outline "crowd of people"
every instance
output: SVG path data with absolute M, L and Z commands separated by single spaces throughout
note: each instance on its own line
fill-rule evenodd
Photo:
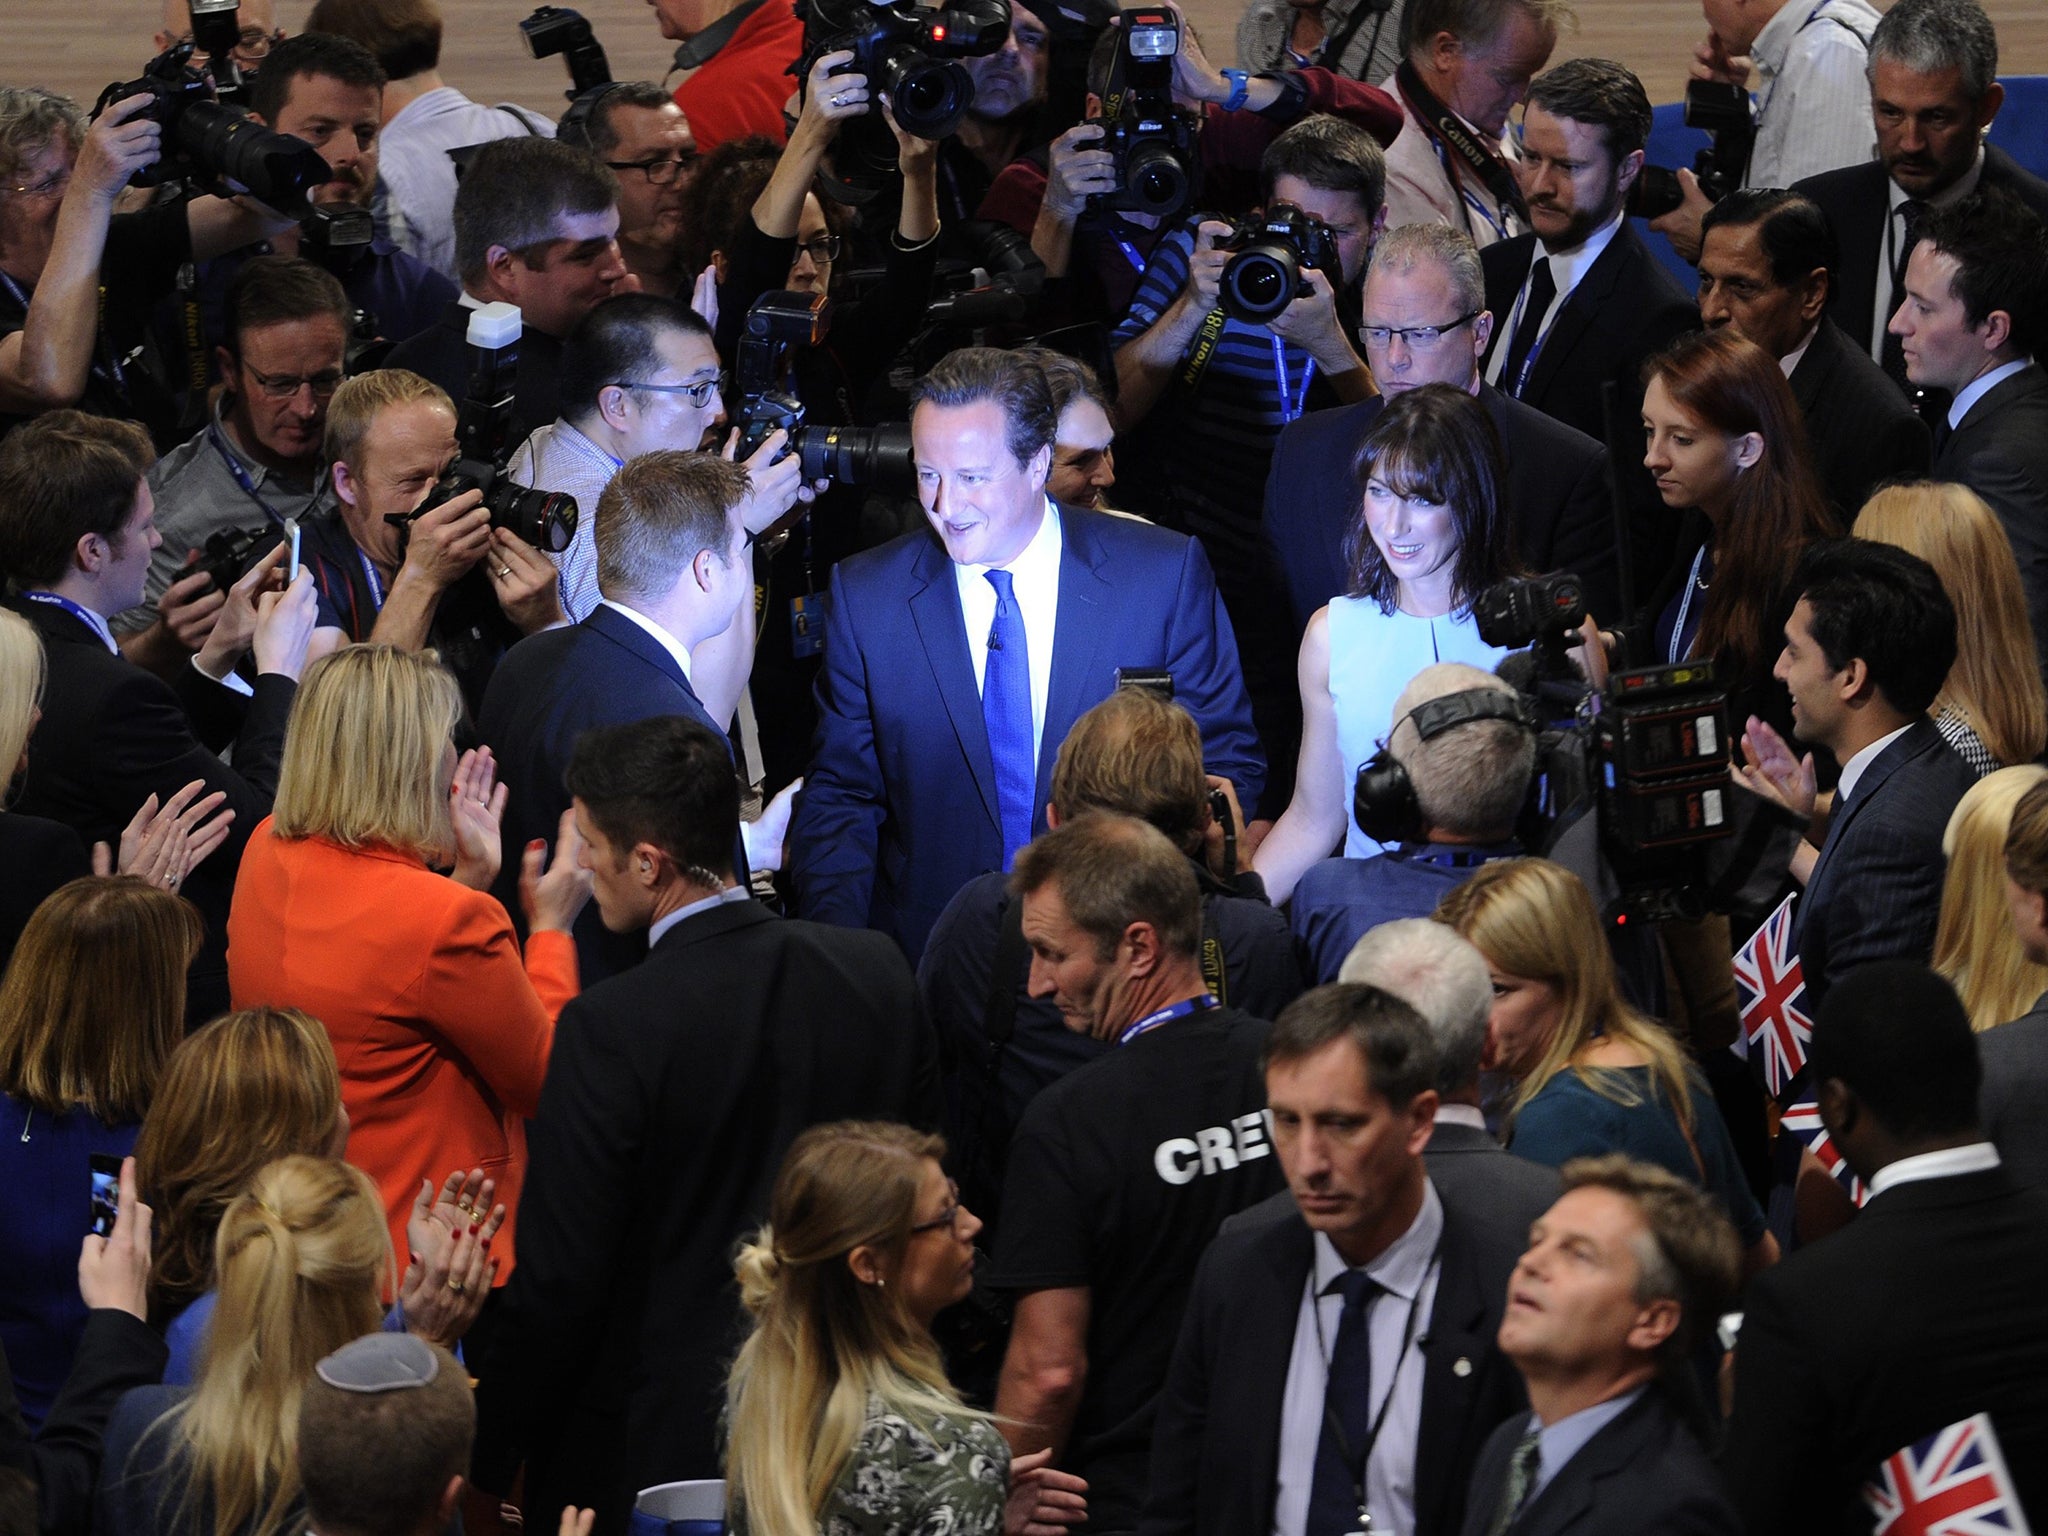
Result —
M 1985 140 L 2002 103 L 1996 31 L 1977 0 L 1707 0 L 1689 99 L 1724 116 L 1699 167 L 1648 166 L 1651 103 L 1624 62 L 1551 56 L 1574 17 L 1562 0 L 1249 0 L 1226 69 L 1177 10 L 1049 0 L 836 8 L 819 0 L 649 0 L 682 80 L 578 83 L 561 119 L 469 99 L 435 0 L 320 0 L 288 36 L 267 0 L 166 2 L 146 85 L 82 105 L 27 85 L 0 89 L 0 1536 L 703 1536 L 1269 1536 L 1817 1533 L 2048 1526 L 2048 373 L 2048 185 Z M 1696 273 L 1691 294 L 1643 240 L 1640 214 Z

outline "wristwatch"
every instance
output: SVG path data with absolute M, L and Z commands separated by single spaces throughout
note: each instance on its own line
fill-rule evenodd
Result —
M 1250 74 L 1245 70 L 1234 68 L 1226 68 L 1220 71 L 1230 86 L 1230 94 L 1222 105 L 1224 111 L 1236 111 L 1242 109 L 1248 97 Z

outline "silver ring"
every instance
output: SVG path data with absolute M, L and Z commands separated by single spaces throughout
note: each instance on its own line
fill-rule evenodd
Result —
M 496 575 L 502 579 L 509 578 L 512 573 L 511 568 L 507 565 L 502 565 L 496 569 Z
M 168 874 L 165 878 L 165 887 L 174 889 L 179 884 L 179 877 L 175 874 Z

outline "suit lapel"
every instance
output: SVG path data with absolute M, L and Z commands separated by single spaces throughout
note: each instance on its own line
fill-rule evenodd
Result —
M 1848 805 L 1831 818 L 1829 828 L 1806 887 L 1809 896 L 1799 905 L 1810 907 L 1834 852 L 1855 820 L 1890 776 L 1906 763 L 1933 747 L 1940 748 L 1943 744 L 1932 723 L 1923 717 L 1907 728 L 1906 732 L 1883 751 L 1869 766 L 1858 780 Z M 1795 934 L 1804 924 L 1795 924 Z
M 1058 507 L 1062 537 L 1054 639 L 1045 718 L 1034 789 L 1034 824 L 1036 828 L 1048 800 L 1051 771 L 1058 747 L 1080 714 L 1099 699 L 1089 697 L 1089 679 L 1100 676 L 1096 658 L 1113 619 L 1108 606 L 1112 593 L 1100 570 L 1104 557 L 1086 517 Z
M 1002 823 L 985 720 L 973 670 L 953 565 L 934 538 L 921 541 L 912 574 L 919 582 L 910 599 L 911 616 L 953 728 L 991 822 L 999 829 Z
M 1442 1510 L 1470 1469 L 1457 1463 L 1473 1408 L 1473 1394 L 1485 1377 L 1482 1361 L 1494 1345 L 1485 1325 L 1489 1307 L 1461 1220 L 1446 1205 L 1442 1263 L 1435 1299 L 1421 1346 L 1425 1363 L 1423 1393 L 1418 1425 L 1415 1489 L 1417 1527 L 1443 1529 Z
M 1651 1448 L 1657 1426 L 1657 1387 L 1652 1385 L 1638 1401 L 1598 1431 L 1555 1475 L 1510 1528 L 1511 1536 L 1547 1536 L 1571 1529 L 1594 1504 L 1598 1483 Z
M 1953 434 L 1959 436 L 1993 417 L 2017 400 L 2048 388 L 2048 374 L 2037 364 L 2030 363 L 2028 367 L 1999 383 L 1974 402 Z
M 1606 304 L 1616 285 L 1629 250 L 1630 232 L 1625 218 L 1605 248 L 1564 302 L 1548 336 L 1544 337 L 1527 385 L 1520 396 L 1526 401 L 1540 399 L 1559 369 Z
M 1818 403 L 1825 395 L 1838 363 L 1833 322 L 1824 317 L 1816 330 L 1813 340 L 1788 380 L 1802 415 L 1810 417 Z

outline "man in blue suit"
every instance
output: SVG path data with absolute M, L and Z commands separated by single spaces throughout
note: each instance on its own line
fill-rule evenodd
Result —
M 801 916 L 890 932 L 915 960 L 940 909 L 972 877 L 1008 867 L 1018 848 L 1041 830 L 1055 750 L 1080 714 L 1115 690 L 1119 670 L 1170 672 L 1176 696 L 1201 726 L 1207 772 L 1231 780 L 1243 805 L 1256 804 L 1266 777 L 1233 638 L 1206 559 L 1191 539 L 1137 522 L 1058 506 L 1044 494 L 1057 416 L 1043 374 L 1027 360 L 993 348 L 965 348 L 946 357 L 915 389 L 911 424 L 920 491 L 931 527 L 841 563 L 832 580 L 819 698 L 821 719 L 813 766 L 790 828 L 791 867 Z
M 607 484 L 594 510 L 598 526 L 597 569 L 602 599 L 580 624 L 543 631 L 511 648 L 495 671 L 480 714 L 479 731 L 496 754 L 509 795 L 501 829 L 505 846 L 517 850 L 536 837 L 553 843 L 560 819 L 571 804 L 563 779 L 578 738 L 590 729 L 667 715 L 690 717 L 725 739 L 732 701 L 722 701 L 717 720 L 692 685 L 691 648 L 725 632 L 753 590 L 743 515 L 751 486 L 746 468 L 705 452 L 656 451 L 629 460 Z M 646 950 L 645 933 L 609 934 L 593 910 L 585 912 L 574 928 L 584 986 L 636 964 Z M 519 921 L 515 859 L 508 859 L 497 892 Z M 745 860 L 735 870 L 744 885 Z

